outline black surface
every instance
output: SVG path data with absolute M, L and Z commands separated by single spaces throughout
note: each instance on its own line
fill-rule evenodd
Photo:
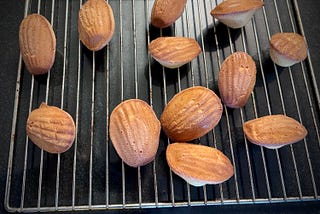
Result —
M 4 213 L 3 202 L 7 169 L 8 151 L 10 139 L 12 117 L 12 113 L 15 91 L 15 85 L 19 54 L 18 42 L 18 27 L 23 17 L 24 1 L 13 0 L 15 1 L 0 1 L 0 14 L 2 14 L 0 21 L 1 32 L 0 37 L 0 49 L 1 53 L 0 68 L 1 68 L 0 77 L 0 126 L 1 133 L 0 138 L 1 153 L 0 158 L 0 196 L 1 202 L 0 211 Z M 224 206 L 197 207 L 187 208 L 180 208 L 166 209 L 168 208 L 127 211 L 131 213 L 134 212 L 146 213 L 152 211 L 159 213 L 175 212 L 178 213 L 184 212 L 188 213 L 205 212 L 225 212 L 230 213 L 239 212 L 243 213 L 258 212 L 266 213 L 270 212 L 289 213 L 293 212 L 300 213 L 319 213 L 320 207 L 319 202 L 305 202 L 303 203 L 290 203 L 258 205 Z M 315 0 L 300 3 L 300 9 L 311 56 L 318 81 L 320 75 L 318 71 L 320 67 L 320 61 L 318 60 L 320 56 L 320 45 L 319 41 L 320 29 L 319 25 L 320 21 L 320 16 L 318 12 L 320 8 L 320 2 Z M 113 211 L 116 212 L 124 212 L 122 211 Z

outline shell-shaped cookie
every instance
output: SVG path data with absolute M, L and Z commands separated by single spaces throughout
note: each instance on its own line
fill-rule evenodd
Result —
M 232 28 L 240 28 L 246 25 L 252 17 L 256 11 L 257 10 L 262 7 L 264 3 L 260 0 L 227 0 L 225 1 L 224 1 L 218 5 L 211 11 L 211 15 L 226 25 Z
M 287 67 L 304 60 L 305 58 L 306 60 L 308 50 L 306 42 L 303 36 L 300 35 L 295 33 L 277 33 L 272 36 L 270 42 L 270 56 L 273 61 L 278 65 L 285 67 Z
M 243 124 L 243 130 L 245 134 L 249 141 L 255 144 L 263 146 L 270 149 L 274 149 L 279 148 L 283 146 L 297 142 L 301 140 L 306 137 L 307 133 L 308 133 L 305 127 L 300 123 L 294 119 L 284 115 L 270 115 L 248 121 Z
M 211 90 L 201 86 L 196 86 L 184 90 L 174 96 L 167 105 L 164 110 L 162 114 L 160 119 L 162 127 L 167 136 L 173 141 L 190 141 L 194 139 L 198 138 L 204 135 L 214 128 L 218 123 L 220 121 L 223 109 L 221 102 L 218 96 Z
M 227 156 L 226 156 L 220 151 L 214 148 L 206 146 L 186 143 L 174 143 L 168 145 L 166 152 L 166 156 L 167 162 L 171 170 L 176 174 L 181 177 L 185 180 L 190 184 L 194 186 L 202 186 L 206 184 L 218 184 L 223 182 L 229 179 L 234 173 L 233 166 Z
M 75 136 L 75 126 L 74 122 L 72 118 L 68 113 L 63 110 L 59 108 L 42 103 L 39 108 L 32 111 L 29 116 L 27 120 L 26 131 L 28 136 L 32 142 L 42 149 L 50 153 L 62 153 L 68 150 L 73 144 Z
M 187 2 L 187 0 L 155 0 L 154 4 L 153 5 L 151 16 L 151 24 L 156 27 L 160 28 L 164 28 L 169 26 L 172 24 L 180 17 L 184 10 L 184 8 Z
M 181 66 L 191 61 L 201 53 L 201 49 L 197 41 L 191 38 L 181 37 L 159 37 L 151 42 L 148 47 L 150 53 L 152 57 L 165 67 L 172 68 L 176 68 Z
M 84 4 L 83 4 L 79 12 L 78 22 L 78 26 L 79 36 L 82 42 L 88 49 L 93 51 L 97 51 L 103 48 L 111 39 L 114 33 L 115 25 L 113 11 L 110 5 L 104 0 L 89 0 Z
M 110 118 L 110 137 L 115 150 L 123 161 L 130 166 L 135 167 L 146 165 L 154 159 L 158 148 L 159 142 L 160 130 L 161 128 L 160 123 L 151 107 L 144 101 L 137 99 L 130 99 L 119 104 L 112 112 Z
M 226 58 L 222 64 L 218 78 L 218 84 L 220 95 L 222 100 L 228 107 L 235 108 L 239 108 L 243 107 L 246 103 L 250 95 L 253 90 L 256 80 L 256 66 L 251 56 L 243 52 L 235 52 L 235 53 Z
M 32 14 L 24 18 L 20 25 L 19 32 L 19 41 L 20 51 L 24 62 L 28 70 L 32 74 L 37 75 L 46 73 L 50 70 L 53 65 L 55 59 L 56 43 L 56 38 L 53 30 L 51 25 L 46 18 L 41 15 L 37 14 Z

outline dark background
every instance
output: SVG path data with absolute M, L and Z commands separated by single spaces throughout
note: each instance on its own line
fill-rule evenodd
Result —
M 5 213 L 3 206 L 7 168 L 8 154 L 11 130 L 12 116 L 12 111 L 14 103 L 15 90 L 16 84 L 15 84 L 17 72 L 19 54 L 18 39 L 18 30 L 20 22 L 23 18 L 24 0 L 12 0 L 10 1 L 0 1 L 0 12 L 1 16 L 0 23 L 0 49 L 1 53 L 0 68 L 0 143 L 0 213 Z M 167 208 L 126 211 L 131 213 L 136 212 L 145 213 L 153 211 L 159 213 L 175 212 L 178 213 L 194 213 L 198 212 L 209 213 L 215 212 L 240 213 L 253 213 L 257 212 L 262 213 L 276 212 L 281 213 L 320 213 L 320 202 L 305 202 L 301 203 L 292 203 L 270 204 L 254 205 L 218 206 L 202 207 L 180 208 Z M 316 0 L 305 0 L 299 2 L 300 10 L 307 40 L 309 45 L 309 49 L 315 71 L 318 74 L 320 66 L 320 17 L 319 13 L 320 7 L 320 1 Z M 123 212 L 121 211 L 111 211 L 114 212 Z

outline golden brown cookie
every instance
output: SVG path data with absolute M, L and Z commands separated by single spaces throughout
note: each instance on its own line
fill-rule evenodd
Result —
M 42 149 L 50 153 L 62 153 L 68 150 L 73 144 L 75 136 L 76 131 L 74 122 L 72 117 L 65 111 L 61 109 L 54 106 L 49 106 L 45 103 L 42 103 L 39 108 L 32 111 L 29 116 L 27 120 L 26 131 L 28 136 L 32 142 Z
M 206 184 L 218 184 L 223 182 L 229 179 L 234 173 L 233 166 L 228 158 L 220 151 L 214 148 L 206 146 L 186 143 L 174 143 L 167 146 L 166 155 L 167 162 L 171 170 L 176 174 L 181 177 L 185 180 L 190 184 L 194 186 L 202 186 Z
M 97 51 L 101 49 L 106 46 L 106 45 L 111 39 L 114 33 L 115 27 L 115 22 L 112 7 L 104 0 L 89 0 L 84 4 L 83 4 L 79 12 L 78 23 L 78 30 L 80 39 L 85 46 L 90 50 Z
M 284 115 L 269 115 L 271 116 L 266 116 L 255 119 L 248 121 L 243 124 L 243 130 L 245 134 L 249 141 L 257 145 L 263 146 L 270 149 L 274 149 L 279 148 L 283 146 L 297 142 L 305 138 L 308 132 L 304 126 L 294 119 Z
M 130 99 L 119 104 L 112 112 L 110 118 L 110 137 L 115 150 L 123 161 L 130 166 L 135 167 L 146 165 L 154 159 L 158 148 L 159 142 L 160 130 L 161 128 L 160 123 L 151 107 L 144 101 L 137 99 Z
M 162 127 L 167 136 L 173 141 L 190 141 L 194 139 L 198 138 L 204 135 L 214 128 L 218 123 L 220 121 L 223 109 L 221 102 L 218 96 L 211 90 L 201 86 L 195 86 L 184 90 L 175 95 L 170 101 L 165 108 L 162 114 L 160 119 Z
M 199 45 L 195 40 L 191 38 L 181 37 L 159 37 L 151 42 L 148 47 L 150 53 L 152 57 L 156 60 L 162 65 L 169 68 L 176 68 L 181 66 L 191 61 L 201 53 L 201 49 Z
M 264 3 L 260 0 L 227 0 L 225 1 L 224 1 L 218 5 L 211 11 L 211 15 L 226 25 L 232 28 L 240 28 L 246 25 L 252 17 L 256 11 L 257 10 L 262 7 Z
M 307 45 L 303 36 L 300 35 L 295 33 L 277 33 L 272 36 L 270 42 L 270 56 L 273 61 L 278 65 L 285 67 L 287 67 L 297 63 L 306 59 L 308 50 L 307 49 Z
M 19 40 L 20 52 L 22 56 L 24 62 L 28 70 L 32 74 L 37 75 L 46 73 L 50 70 L 53 65 L 55 59 L 56 43 L 56 38 L 53 30 L 51 25 L 46 18 L 41 15 L 37 14 L 32 14 L 24 18 L 20 25 L 19 32 Z

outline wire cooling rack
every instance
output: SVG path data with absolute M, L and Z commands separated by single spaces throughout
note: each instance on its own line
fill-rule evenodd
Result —
M 115 33 L 109 45 L 99 52 L 91 52 L 80 43 L 77 30 L 78 11 L 84 2 L 77 0 L 56 0 L 36 1 L 26 0 L 25 5 L 25 15 L 32 13 L 41 13 L 51 22 L 57 38 L 57 52 L 54 66 L 47 75 L 31 76 L 24 66 L 20 56 L 18 65 L 15 100 L 9 156 L 5 200 L 5 208 L 11 212 L 57 211 L 192 206 L 255 203 L 294 202 L 319 199 L 320 164 L 318 158 L 320 154 L 319 125 L 320 100 L 312 63 L 309 57 L 303 62 L 288 68 L 277 67 L 271 61 L 269 55 L 269 39 L 272 34 L 279 32 L 297 32 L 304 35 L 298 4 L 296 0 L 276 1 L 265 1 L 265 5 L 244 28 L 236 30 L 230 29 L 212 18 L 209 13 L 221 1 L 209 0 L 189 0 L 182 15 L 173 26 L 162 30 L 156 29 L 149 24 L 153 0 L 109 0 L 114 12 L 116 25 Z M 108 132 L 109 116 L 114 107 L 122 101 L 131 98 L 138 98 L 146 101 L 152 106 L 158 117 L 169 100 L 181 90 L 196 85 L 208 87 L 217 93 L 217 78 L 220 66 L 224 59 L 235 51 L 245 51 L 253 57 L 257 66 L 257 82 L 253 93 L 246 106 L 241 109 L 230 109 L 225 106 L 221 122 L 210 133 L 194 142 L 201 144 L 216 147 L 229 157 L 233 164 L 235 173 L 231 179 L 219 185 L 207 185 L 203 187 L 192 187 L 170 171 L 165 161 L 165 149 L 170 141 L 161 133 L 159 150 L 153 162 L 137 169 L 126 166 L 117 155 L 111 143 Z M 25 126 L 28 115 L 33 109 L 38 108 L 41 102 L 60 107 L 70 113 L 75 121 L 77 133 L 73 147 L 68 152 L 58 155 L 48 154 L 37 147 L 26 137 Z M 270 114 L 285 114 L 301 122 L 308 130 L 308 136 L 301 142 L 275 150 L 269 150 L 252 144 L 246 140 L 242 131 L 243 121 Z M 166 69 L 153 60 L 148 53 L 147 46 L 154 39 L 160 36 L 172 36 L 174 35 L 195 38 L 202 48 L 202 53 L 190 63 L 177 69 Z

